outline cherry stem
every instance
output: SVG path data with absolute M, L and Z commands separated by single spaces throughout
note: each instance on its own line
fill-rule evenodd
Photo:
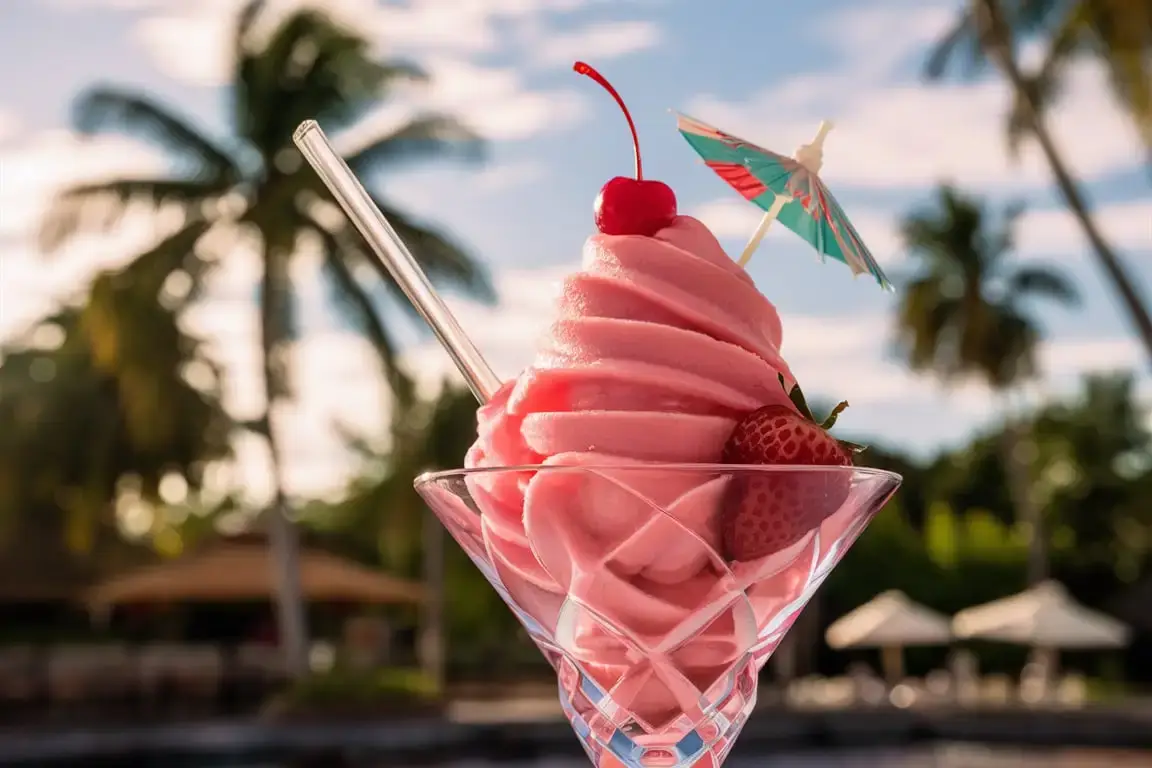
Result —
M 629 111 L 622 98 L 613 86 L 596 70 L 588 64 L 579 61 L 574 64 L 574 71 L 593 80 L 603 87 L 616 101 L 624 115 L 632 135 L 634 149 L 636 176 L 636 180 L 643 180 L 641 158 L 637 131 Z

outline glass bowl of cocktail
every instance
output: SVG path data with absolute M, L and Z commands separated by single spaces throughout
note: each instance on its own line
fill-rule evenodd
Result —
M 424 474 L 414 484 L 426 503 L 509 606 L 556 672 L 563 710 L 594 765 L 659 766 L 721 765 L 755 706 L 758 674 L 816 589 L 900 484 L 899 475 L 853 466 L 854 446 L 835 439 L 812 417 L 779 350 L 780 319 L 740 266 L 728 258 L 703 223 L 675 214 L 675 198 L 662 183 L 615 179 L 606 186 L 596 208 L 600 234 L 589 239 L 582 269 L 566 282 L 556 322 L 532 365 L 515 381 L 501 383 L 435 291 L 411 254 L 313 121 L 300 127 L 295 141 L 381 261 L 432 327 L 480 403 L 478 438 L 462 469 Z

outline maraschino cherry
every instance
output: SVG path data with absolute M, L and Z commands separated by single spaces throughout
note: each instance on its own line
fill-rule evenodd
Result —
M 635 235 L 652 236 L 672 223 L 677 214 L 677 203 L 672 189 L 662 182 L 643 179 L 642 166 L 637 132 L 632 118 L 623 100 L 613 86 L 596 70 L 584 62 L 576 62 L 573 70 L 596 81 L 613 97 L 623 112 L 632 135 L 635 159 L 635 178 L 615 177 L 603 186 L 594 204 L 595 222 L 599 232 L 609 235 Z

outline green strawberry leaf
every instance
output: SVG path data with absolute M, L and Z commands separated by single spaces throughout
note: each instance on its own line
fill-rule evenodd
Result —
M 840 402 L 826 418 L 823 422 L 818 422 L 812 413 L 804 395 L 798 384 L 794 385 L 792 389 L 788 390 L 783 374 L 779 374 L 778 379 L 788 395 L 791 402 L 795 405 L 801 416 L 827 430 L 831 429 L 838 417 L 850 404 L 846 401 Z
M 823 423 L 821 423 L 821 427 L 826 430 L 830 430 L 834 425 L 838 417 L 843 411 L 849 407 L 849 403 L 846 401 L 842 401 L 832 410 Z

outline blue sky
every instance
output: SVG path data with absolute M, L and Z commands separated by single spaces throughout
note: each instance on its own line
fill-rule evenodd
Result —
M 407 110 L 430 107 L 455 112 L 491 138 L 487 162 L 479 167 L 437 163 L 376 178 L 391 202 L 449 230 L 492 268 L 503 302 L 495 309 L 453 302 L 498 371 L 509 376 L 530 360 L 533 339 L 546 323 L 557 279 L 577 265 L 582 241 L 592 232 L 591 202 L 606 179 L 630 172 L 630 142 L 623 119 L 606 93 L 569 69 L 575 57 L 596 65 L 624 95 L 638 124 L 647 173 L 675 188 L 682 212 L 700 216 L 737 253 L 755 225 L 758 214 L 701 166 L 676 132 L 668 110 L 674 107 L 776 150 L 791 152 L 826 118 L 838 123 L 826 145 L 824 175 L 889 273 L 898 276 L 906 266 L 894 228 L 900 214 L 929 200 L 936 182 L 948 179 L 995 202 L 1024 199 L 1030 210 L 1020 227 L 1020 258 L 1057 262 L 1079 285 L 1086 301 L 1076 312 L 1036 308 L 1047 333 L 1044 392 L 1068 391 L 1083 371 L 1138 367 L 1140 352 L 1077 231 L 1058 206 L 1045 167 L 1031 147 L 1014 163 L 1006 155 L 1002 127 L 1008 96 L 993 79 L 928 86 L 918 78 L 926 51 L 960 4 L 954 0 L 877 0 L 873 2 L 761 3 L 664 0 L 418 0 L 387 6 L 370 0 L 340 0 L 323 4 L 355 21 L 388 53 L 410 56 L 427 66 L 436 79 L 426 92 L 402 92 L 356 135 L 337 138 L 349 146 L 403 117 Z M 10 334 L 99 267 L 119 262 L 153 235 L 148 219 L 132 220 L 113 237 L 83 242 L 49 268 L 35 255 L 28 233 L 52 188 L 70 180 L 163 170 L 163 161 L 144 145 L 118 138 L 81 143 L 67 133 L 71 97 L 101 80 L 149 92 L 216 135 L 227 136 L 226 45 L 235 0 L 10 0 L 0 5 L 0 71 L 10 72 L 0 93 L 0 335 Z M 954 441 L 993 418 L 999 403 L 975 384 L 947 392 L 905 373 L 887 352 L 893 298 L 835 264 L 823 265 L 792 235 L 773 231 L 753 260 L 749 270 L 785 318 L 785 353 L 810 393 L 854 401 L 844 428 L 923 452 Z M 1133 131 L 1112 103 L 1098 71 L 1078 69 L 1055 119 L 1057 137 L 1086 186 L 1102 222 L 1147 292 L 1152 289 L 1152 186 Z M 328 427 L 335 419 L 370 425 L 381 420 L 366 350 L 321 311 L 317 292 L 304 291 L 310 337 L 298 346 L 301 402 L 287 415 L 300 492 L 330 488 L 347 463 Z M 229 404 L 240 413 L 259 407 L 253 352 L 252 261 L 236 253 L 223 261 L 213 298 L 192 322 L 233 371 Z M 447 372 L 446 358 L 410 327 L 410 361 L 432 381 Z M 260 475 L 258 449 L 242 446 L 247 478 Z M 311 286 L 306 258 L 299 276 Z

